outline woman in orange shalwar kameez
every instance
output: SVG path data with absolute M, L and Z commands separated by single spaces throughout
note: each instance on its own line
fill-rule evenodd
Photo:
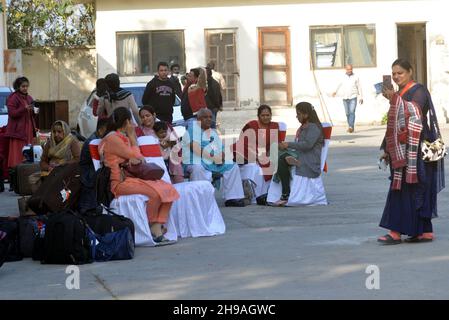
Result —
M 105 136 L 100 144 L 99 149 L 103 155 L 105 165 L 111 169 L 111 190 L 115 197 L 126 195 L 142 194 L 148 196 L 150 200 L 147 203 L 147 215 L 149 220 L 151 232 L 156 243 L 161 245 L 174 243 L 164 237 L 163 232 L 163 226 L 167 221 L 172 203 L 179 198 L 179 194 L 173 186 L 161 180 L 153 181 L 127 177 L 123 179 L 119 165 L 128 161 L 130 165 L 135 165 L 145 160 L 138 149 L 134 128 L 131 121 L 131 114 L 128 109 L 120 107 L 113 112 L 108 129 L 109 133 Z

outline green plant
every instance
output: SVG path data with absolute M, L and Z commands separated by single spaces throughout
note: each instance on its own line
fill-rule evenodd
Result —
M 45 0 L 11 0 L 7 5 L 7 21 L 8 47 L 12 49 L 23 48 L 67 47 L 65 48 L 93 45 L 95 42 L 94 19 L 95 15 L 95 8 L 93 4 L 87 4 L 75 5 L 72 0 L 63 0 L 59 1 Z
M 385 113 L 382 118 L 381 123 L 382 125 L 386 125 L 388 120 L 388 113 Z

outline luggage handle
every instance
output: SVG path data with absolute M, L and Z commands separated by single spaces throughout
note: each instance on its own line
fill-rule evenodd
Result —
M 109 207 L 104 206 L 106 205 L 101 204 L 102 208 L 106 210 L 108 213 L 108 215 L 116 216 L 120 218 L 127 218 L 123 216 L 113 211 L 115 210 Z

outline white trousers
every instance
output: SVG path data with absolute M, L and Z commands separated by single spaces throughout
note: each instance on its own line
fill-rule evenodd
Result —
M 308 178 L 296 175 L 296 171 L 293 165 L 291 171 L 292 178 L 290 185 L 291 190 L 287 205 L 288 206 L 307 206 L 326 205 L 328 204 L 326 195 L 321 175 L 317 178 Z M 274 203 L 281 199 L 282 187 L 281 183 L 277 183 L 272 180 L 269 189 L 267 200 L 268 203 Z
M 231 169 L 223 173 L 222 185 L 223 193 L 223 197 L 225 200 L 244 199 L 244 193 L 242 185 L 242 181 L 240 173 L 238 166 L 234 164 Z M 187 171 L 190 175 L 190 181 L 212 181 L 212 172 L 207 170 L 200 164 L 196 164 L 187 166 Z

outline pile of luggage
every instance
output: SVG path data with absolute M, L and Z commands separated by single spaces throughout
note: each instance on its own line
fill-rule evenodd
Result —
M 56 167 L 42 183 L 34 194 L 29 197 L 29 191 L 21 187 L 22 173 L 20 165 L 17 169 L 17 192 L 25 197 L 19 199 L 20 217 L 0 217 L 0 267 L 4 262 L 17 261 L 27 257 L 45 264 L 67 264 L 74 265 L 90 263 L 97 261 L 122 260 L 133 258 L 135 245 L 134 238 L 134 225 L 131 220 L 114 212 L 104 205 L 105 201 L 101 201 L 95 209 L 81 213 L 77 211 L 77 206 L 81 188 L 79 163 Z M 105 195 L 102 191 L 97 198 L 104 199 Z

